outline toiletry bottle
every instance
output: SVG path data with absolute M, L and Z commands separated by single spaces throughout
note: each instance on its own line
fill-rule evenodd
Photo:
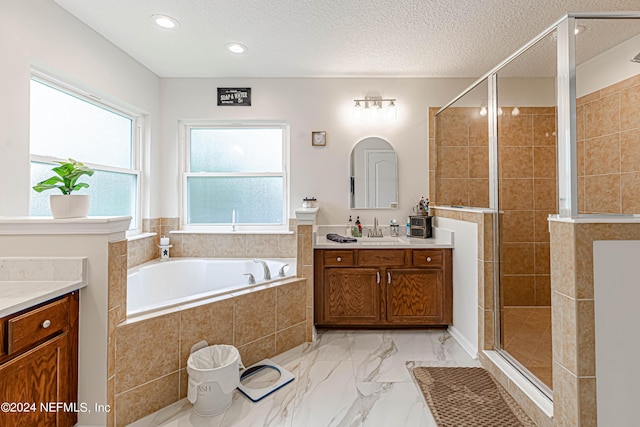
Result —
M 407 217 L 406 228 L 406 237 L 410 237 L 411 236 L 410 227 L 410 217 Z
M 352 231 L 353 233 L 352 224 L 353 224 L 351 215 L 349 218 L 347 224 L 346 233 L 346 237 L 352 237 Z
M 362 237 L 362 227 L 359 218 L 359 216 L 358 215 L 355 223 L 357 227 L 358 231 L 358 236 L 356 237 Z

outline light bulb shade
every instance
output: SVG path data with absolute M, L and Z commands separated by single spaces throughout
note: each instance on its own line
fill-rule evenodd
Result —
M 518 116 L 520 113 L 520 111 L 518 107 L 517 106 L 513 108 L 511 113 L 513 117 L 514 116 Z
M 479 113 L 481 117 L 482 116 L 486 116 L 487 114 L 487 108 L 484 106 L 482 106 Z

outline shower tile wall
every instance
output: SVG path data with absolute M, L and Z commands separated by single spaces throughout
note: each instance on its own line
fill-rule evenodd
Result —
M 555 109 L 551 107 L 521 107 L 519 116 L 512 115 L 510 107 L 502 107 L 503 113 L 499 118 L 499 174 L 501 222 L 501 263 L 503 302 L 505 306 L 550 306 L 549 251 L 549 238 L 547 218 L 550 213 L 557 213 L 556 203 L 556 140 Z M 430 175 L 431 195 L 435 194 L 432 180 L 437 179 L 437 204 L 489 207 L 488 140 L 487 116 L 480 116 L 479 108 L 459 107 L 447 110 L 438 120 L 437 132 L 438 148 L 435 144 L 433 130 L 430 136 Z M 432 107 L 430 114 L 433 120 L 436 109 Z
M 501 214 L 501 290 L 503 306 L 550 306 L 550 279 L 549 238 L 547 219 L 549 214 L 557 213 L 556 176 L 556 127 L 554 107 L 522 107 L 518 116 L 511 115 L 512 108 L 503 107 L 503 113 L 498 119 L 500 208 Z
M 487 117 L 480 116 L 478 108 L 462 108 L 450 108 L 439 116 L 436 130 L 437 134 L 438 146 L 434 144 L 433 130 L 434 126 L 430 127 L 430 192 L 433 200 L 434 190 L 433 185 L 437 185 L 437 205 L 457 205 L 483 207 L 489 207 L 488 140 Z M 438 108 L 430 108 L 431 123 L 434 123 L 433 118 Z M 438 165 L 436 170 L 436 160 Z
M 623 214 L 640 213 L 640 74 L 577 99 L 577 138 L 578 160 L 578 200 L 580 213 L 596 213 Z

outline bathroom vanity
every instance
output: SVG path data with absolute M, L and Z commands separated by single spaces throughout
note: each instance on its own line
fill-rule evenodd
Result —
M 315 323 L 318 327 L 415 327 L 446 326 L 452 323 L 452 245 L 448 242 L 437 242 L 433 239 L 417 239 L 401 238 L 394 242 L 382 239 L 378 242 L 373 239 L 359 239 L 358 243 L 345 245 L 333 244 L 320 237 L 314 250 L 314 301 Z
M 86 272 L 87 259 L 82 257 L 58 258 L 11 258 L 0 258 L 0 352 L 0 418 L 0 426 L 7 427 L 19 426 L 70 427 L 78 423 L 78 413 L 91 409 L 78 402 L 78 346 L 80 289 L 87 285 Z
M 0 395 L 4 404 L 9 406 L 0 412 L 0 425 L 5 426 L 56 426 L 61 427 L 72 426 L 76 423 L 78 406 L 77 402 L 78 354 L 78 322 L 79 290 L 67 294 L 9 315 L 0 319 Z M 58 405 L 67 404 L 65 408 Z

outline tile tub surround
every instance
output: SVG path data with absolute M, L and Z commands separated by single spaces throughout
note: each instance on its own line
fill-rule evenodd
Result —
M 307 316 L 306 311 L 306 279 L 300 278 L 272 284 L 241 292 L 237 297 L 224 297 L 212 303 L 194 306 L 184 310 L 142 320 L 118 325 L 115 331 L 114 411 L 115 415 L 114 426 L 124 426 L 186 396 L 187 384 L 186 362 L 192 345 L 204 339 L 211 344 L 230 344 L 238 348 L 244 364 L 248 365 L 286 351 L 306 341 Z
M 136 422 L 131 427 L 163 426 L 168 427 L 209 425 L 214 426 L 254 426 L 261 425 L 316 426 L 343 425 L 377 427 L 398 426 L 435 427 L 435 423 L 410 371 L 414 366 L 478 366 L 447 332 L 434 330 L 422 331 L 327 331 L 321 330 L 316 342 L 303 344 L 272 358 L 277 363 L 294 374 L 296 380 L 255 404 L 238 392 L 234 392 L 232 404 L 223 414 L 207 419 L 193 416 L 190 402 L 182 400 Z

